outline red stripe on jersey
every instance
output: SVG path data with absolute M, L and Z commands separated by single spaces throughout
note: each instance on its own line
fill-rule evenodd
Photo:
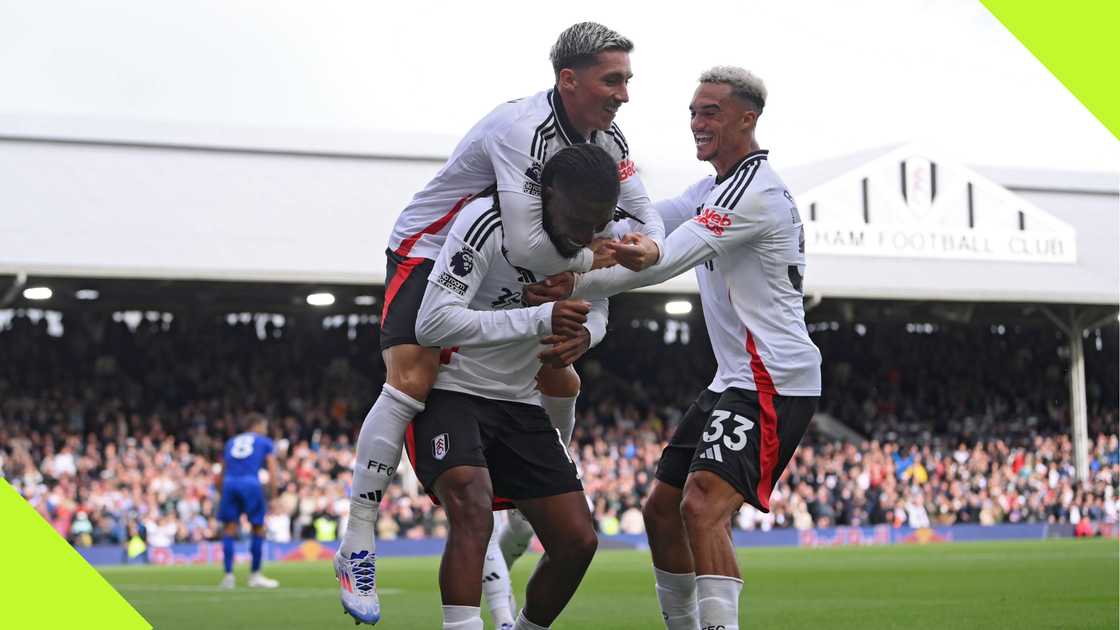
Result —
M 445 365 L 449 364 L 451 359 L 452 355 L 460 349 L 457 345 L 453 347 L 441 349 L 440 356 L 440 364 Z
M 434 234 L 441 231 L 473 197 L 473 195 L 466 195 L 458 200 L 449 212 L 422 230 L 404 240 L 401 244 L 394 252 L 400 256 L 407 257 L 415 244 L 424 234 Z
M 762 507 L 769 511 L 769 500 L 774 481 L 774 470 L 778 464 L 780 452 L 780 441 L 777 430 L 777 416 L 772 399 L 776 393 L 772 380 L 757 350 L 752 333 L 748 329 L 746 347 L 751 356 L 751 367 L 758 393 L 760 408 L 759 482 L 756 488 L 756 493 Z
M 408 258 L 404 262 L 397 266 L 396 271 L 393 277 L 386 286 L 385 296 L 381 318 L 382 323 L 386 320 L 387 315 L 390 305 L 402 286 L 418 265 L 425 261 L 425 258 Z

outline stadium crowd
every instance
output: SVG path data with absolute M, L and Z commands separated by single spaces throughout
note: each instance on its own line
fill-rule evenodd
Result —
M 155 313 L 142 318 L 75 318 L 61 335 L 52 334 L 45 320 L 17 316 L 0 325 L 0 355 L 22 360 L 0 362 L 0 472 L 63 535 L 77 545 L 120 544 L 138 534 L 154 547 L 217 539 L 218 474 L 223 441 L 237 432 L 238 420 L 253 411 L 268 415 L 281 469 L 265 525 L 271 540 L 336 539 L 347 509 L 353 438 L 383 376 L 375 325 L 342 318 L 297 322 L 243 314 L 192 325 Z M 825 390 L 820 409 L 866 437 L 845 441 L 813 429 L 774 491 L 769 515 L 744 507 L 736 522 L 741 529 L 806 528 L 845 525 L 915 526 L 1033 522 L 1070 523 L 1084 536 L 1117 522 L 1120 448 L 1117 432 L 1117 347 L 1115 329 L 1087 344 L 1091 446 L 1090 481 L 1074 482 L 1061 340 L 1049 328 L 991 330 L 957 325 L 907 331 L 902 324 L 828 326 L 827 322 L 812 335 L 825 356 Z M 648 492 L 663 443 L 711 373 L 712 357 L 702 330 L 668 332 L 662 322 L 612 322 L 612 334 L 579 364 L 583 386 L 573 444 L 601 533 L 642 533 L 641 501 Z M 388 489 L 377 527 L 380 538 L 445 536 L 446 518 L 404 475 Z

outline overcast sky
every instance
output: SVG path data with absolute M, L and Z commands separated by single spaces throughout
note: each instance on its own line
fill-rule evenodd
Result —
M 618 117 L 640 164 L 705 171 L 694 162 L 686 109 L 698 74 L 713 64 L 734 64 L 750 68 L 766 81 L 771 95 L 759 128 L 760 141 L 782 165 L 801 164 L 902 141 L 917 140 L 967 164 L 1120 172 L 1120 144 L 1042 65 L 977 2 L 899 0 L 871 2 L 675 2 L 673 11 L 638 2 L 470 3 L 200 0 L 174 2 L 116 1 L 0 0 L 0 115 L 52 119 L 56 116 L 217 126 L 405 132 L 459 136 L 497 103 L 548 87 L 552 79 L 547 53 L 558 32 L 573 22 L 592 18 L 634 39 L 632 97 Z

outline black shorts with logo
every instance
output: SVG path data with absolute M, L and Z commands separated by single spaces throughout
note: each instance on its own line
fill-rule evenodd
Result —
M 663 453 L 656 476 L 660 481 L 682 489 L 688 473 L 703 469 L 717 474 L 735 488 L 749 504 L 764 512 L 768 512 L 771 491 L 800 443 L 816 409 L 818 397 L 793 397 L 729 387 L 721 396 L 705 389 L 690 408 Z
M 396 345 L 419 345 L 415 335 L 415 326 L 418 313 L 426 290 L 428 278 L 434 266 L 434 261 L 426 258 L 402 256 L 390 249 L 386 249 L 387 258 L 385 291 L 380 321 L 380 348 L 384 350 Z
M 495 495 L 494 509 L 512 508 L 511 501 L 546 497 L 583 490 L 576 467 L 543 408 L 535 405 L 490 399 L 446 390 L 433 389 L 427 399 L 425 411 L 413 420 L 406 433 L 406 447 L 417 476 L 430 495 L 440 474 L 456 466 L 488 467 Z

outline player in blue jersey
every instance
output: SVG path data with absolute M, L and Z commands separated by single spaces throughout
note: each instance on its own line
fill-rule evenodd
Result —
M 225 576 L 220 584 L 221 588 L 235 588 L 235 581 L 233 573 L 234 542 L 238 534 L 241 515 L 247 516 L 252 528 L 252 534 L 250 546 L 252 563 L 248 586 L 256 588 L 275 588 L 279 585 L 277 581 L 263 576 L 260 571 L 265 533 L 264 520 L 267 502 L 265 490 L 259 476 L 259 470 L 267 464 L 269 475 L 269 497 L 278 475 L 272 440 L 267 437 L 267 419 L 263 416 L 255 414 L 248 416 L 244 422 L 245 431 L 227 441 L 223 455 L 223 472 L 218 516 L 223 525 L 223 553 Z

